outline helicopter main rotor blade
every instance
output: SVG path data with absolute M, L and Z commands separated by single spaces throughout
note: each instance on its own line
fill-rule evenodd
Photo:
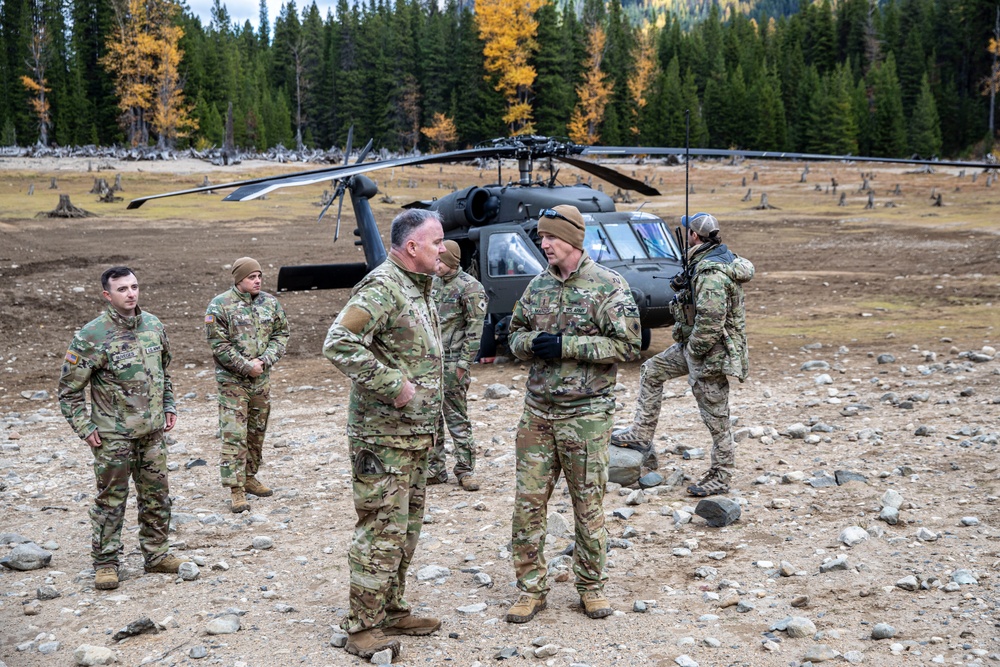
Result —
M 349 164 L 349 158 L 351 153 L 353 140 L 353 135 L 354 125 L 352 124 L 349 128 L 345 151 L 343 164 L 345 165 Z
M 647 196 L 660 196 L 660 191 L 638 180 L 623 174 L 617 171 L 590 161 L 573 158 L 566 156 L 558 156 L 557 159 L 575 166 L 596 176 L 620 188 L 636 191 Z

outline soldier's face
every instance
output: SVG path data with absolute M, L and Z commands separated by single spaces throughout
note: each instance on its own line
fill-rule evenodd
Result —
M 575 268 L 576 264 L 579 260 L 579 250 L 569 243 L 555 236 L 544 232 L 540 234 L 541 240 L 541 246 L 550 265 L 552 265 L 562 270 L 571 270 Z
M 435 219 L 431 218 L 415 230 L 406 243 L 406 250 L 412 259 L 414 271 L 430 275 L 436 275 L 438 266 L 442 264 L 440 257 L 446 250 L 444 243 L 442 225 Z
M 132 274 L 116 278 L 109 279 L 109 289 L 102 292 L 103 296 L 119 314 L 128 317 L 134 316 L 136 307 L 138 303 L 139 289 L 137 278 Z
M 262 272 L 256 271 L 247 276 L 236 285 L 239 291 L 256 296 L 260 293 L 262 286 Z
M 454 270 L 442 261 L 438 263 L 436 270 L 436 275 L 439 277 L 444 277 L 450 274 Z

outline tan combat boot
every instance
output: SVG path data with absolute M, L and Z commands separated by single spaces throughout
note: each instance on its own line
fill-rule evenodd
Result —
M 604 595 L 602 591 L 586 591 L 581 594 L 581 605 L 584 609 L 584 613 L 590 618 L 595 619 L 603 618 L 612 614 L 613 610 L 610 604 Z
M 179 568 L 182 563 L 188 562 L 188 558 L 181 558 L 172 554 L 168 554 L 155 565 L 151 566 L 147 564 L 144 567 L 146 573 L 168 573 L 175 574 L 179 572 Z
M 544 610 L 547 606 L 545 598 L 535 598 L 526 594 L 522 594 L 516 603 L 509 608 L 505 618 L 506 622 L 511 623 L 525 623 L 533 619 L 538 612 Z
M 470 473 L 463 476 L 459 479 L 459 484 L 465 491 L 476 491 L 480 489 L 480 485 L 472 473 Z
M 251 507 L 246 497 L 246 494 L 243 488 L 237 487 L 232 487 L 231 492 L 231 511 L 234 513 L 240 513 L 244 511 L 249 511 Z
M 96 569 L 95 580 L 95 588 L 101 590 L 109 590 L 118 588 L 119 584 L 117 569 L 113 566 L 103 566 Z
M 273 490 L 262 483 L 253 476 L 248 477 L 244 486 L 246 493 L 249 493 L 259 497 L 268 497 L 273 495 Z
M 429 635 L 439 630 L 441 626 L 441 621 L 433 617 L 419 617 L 408 613 L 407 615 L 388 622 L 382 629 L 384 635 L 389 636 L 399 635 L 418 636 L 422 636 Z
M 376 653 L 391 648 L 393 658 L 399 657 L 401 645 L 397 639 L 387 639 L 380 629 L 374 628 L 349 635 L 345 648 L 347 652 L 365 659 L 369 659 Z

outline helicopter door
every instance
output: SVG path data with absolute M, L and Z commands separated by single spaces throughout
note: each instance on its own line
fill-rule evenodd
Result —
M 544 270 L 547 264 L 544 257 L 520 226 L 516 225 L 493 225 L 479 229 L 480 235 L 480 278 L 488 298 L 488 314 L 509 314 L 532 278 Z

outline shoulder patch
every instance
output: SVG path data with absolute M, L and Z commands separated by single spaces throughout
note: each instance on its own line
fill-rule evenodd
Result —
M 67 351 L 65 358 L 65 361 L 73 365 L 77 365 L 79 361 L 79 356 L 75 353 L 71 351 Z
M 352 305 L 348 307 L 342 315 L 340 322 L 341 325 L 356 335 L 360 335 L 364 327 L 371 320 L 371 315 L 363 309 Z
M 206 314 L 205 319 L 206 320 L 204 320 L 206 324 L 210 323 L 214 323 L 215 319 L 215 318 L 214 314 Z

